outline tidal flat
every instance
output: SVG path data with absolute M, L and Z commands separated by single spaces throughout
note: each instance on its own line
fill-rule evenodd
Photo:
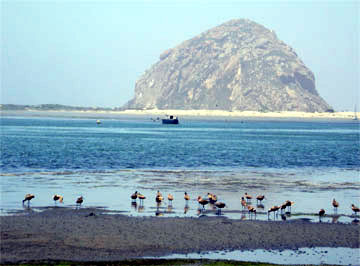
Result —
M 74 209 L 58 207 L 54 207 L 41 212 L 25 212 L 10 216 L 0 216 L 1 230 L 1 264 L 24 263 L 34 261 L 77 261 L 82 262 L 121 261 L 149 257 L 165 256 L 172 254 L 182 254 L 222 250 L 249 250 L 260 249 L 281 251 L 290 249 L 295 250 L 306 247 L 335 247 L 360 248 L 360 229 L 358 225 L 348 224 L 314 223 L 300 220 L 291 222 L 247 220 L 245 221 L 220 217 L 181 218 L 165 217 L 131 217 L 119 214 L 111 215 L 100 209 L 92 208 Z

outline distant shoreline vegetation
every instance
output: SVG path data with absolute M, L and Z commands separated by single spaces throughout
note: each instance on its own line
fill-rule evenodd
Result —
M 119 107 L 112 108 L 102 107 L 86 107 L 72 106 L 57 104 L 51 104 L 29 105 L 7 104 L 1 104 L 0 107 L 0 111 L 122 111 L 123 109 Z

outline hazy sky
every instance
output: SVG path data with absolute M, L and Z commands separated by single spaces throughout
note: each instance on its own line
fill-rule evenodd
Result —
M 231 19 L 248 18 L 275 31 L 278 37 L 293 48 L 308 68 L 314 72 L 316 80 L 316 87 L 321 96 L 338 111 L 345 110 L 353 110 L 356 102 L 360 110 L 359 89 L 359 1 L 272 1 L 182 0 L 147 1 L 143 0 L 113 1 L 52 0 L 44 1 L 33 1 L 1 0 L 1 27 L 2 31 L 1 50 L 1 103 L 28 104 L 55 103 L 69 105 L 114 107 L 121 106 L 134 96 L 135 82 L 146 69 L 159 60 L 159 55 L 165 50 L 176 46 L 182 42 Z

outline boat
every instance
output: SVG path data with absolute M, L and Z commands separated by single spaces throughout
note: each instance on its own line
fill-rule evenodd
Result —
M 357 114 L 356 105 L 355 106 L 354 112 L 354 116 L 353 120 L 358 120 Z
M 168 118 L 162 119 L 162 124 L 179 124 L 179 121 L 177 117 L 172 115 L 171 114 Z
M 96 122 L 97 124 L 101 124 L 101 120 L 97 120 Z

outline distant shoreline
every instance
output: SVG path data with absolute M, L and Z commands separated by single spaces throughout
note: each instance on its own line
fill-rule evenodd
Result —
M 181 117 L 194 118 L 226 118 L 231 119 L 242 118 L 283 119 L 335 119 L 353 120 L 354 116 L 354 112 L 324 112 L 320 113 L 296 112 L 291 111 L 271 112 L 245 111 L 234 111 L 212 110 L 161 110 L 157 109 L 141 110 L 36 110 L 28 109 L 26 110 L 0 110 L 1 116 L 42 116 L 46 115 L 55 116 L 77 116 L 82 117 L 87 116 L 105 118 L 107 114 L 112 117 L 117 116 L 136 116 L 141 117 L 141 116 L 158 118 L 163 118 L 169 115 L 178 116 L 181 120 Z M 357 116 L 360 117 L 360 112 L 357 112 Z

